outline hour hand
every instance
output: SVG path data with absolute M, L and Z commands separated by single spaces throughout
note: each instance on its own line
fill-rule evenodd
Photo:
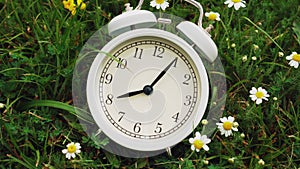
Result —
M 118 98 L 123 98 L 130 97 L 143 93 L 143 90 L 138 90 L 140 91 L 134 91 L 123 94 L 117 97 Z
M 146 95 L 150 95 L 153 91 L 153 87 L 151 85 L 147 85 L 145 86 L 144 86 L 142 90 L 134 91 L 126 93 L 117 97 L 118 98 L 124 98 L 133 96 L 143 93 Z

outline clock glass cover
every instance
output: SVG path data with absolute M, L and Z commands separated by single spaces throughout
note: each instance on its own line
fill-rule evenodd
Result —
M 226 100 L 222 98 L 226 92 L 226 85 L 221 62 L 217 59 L 212 63 L 200 57 L 201 55 L 195 47 L 173 29 L 183 19 L 173 16 L 165 15 L 166 18 L 172 18 L 172 25 L 162 26 L 158 24 L 150 28 L 141 28 L 129 30 L 112 37 L 107 32 L 107 27 L 102 28 L 91 37 L 83 48 L 77 61 L 73 77 L 73 100 L 81 124 L 89 136 L 101 147 L 115 154 L 130 157 L 141 157 L 152 156 L 163 152 L 167 149 L 176 145 L 192 133 L 203 117 L 205 112 L 209 111 L 207 119 L 218 119 L 222 113 L 221 107 Z M 214 104 L 208 104 L 209 97 Z M 213 92 L 213 97 L 209 95 Z

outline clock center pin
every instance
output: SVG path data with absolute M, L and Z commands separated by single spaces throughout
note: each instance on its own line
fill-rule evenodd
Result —
M 145 85 L 147 86 L 144 86 L 143 91 L 144 94 L 149 95 L 153 92 L 153 87 L 149 85 Z

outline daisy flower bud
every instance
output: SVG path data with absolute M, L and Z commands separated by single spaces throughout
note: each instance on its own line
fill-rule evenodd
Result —
M 259 165 L 265 165 L 265 164 L 264 160 L 260 159 L 258 162 Z
M 204 119 L 201 121 L 202 125 L 207 125 L 208 124 L 208 120 Z
M 235 158 L 233 156 L 232 158 L 228 158 L 228 162 L 232 164 L 234 163 Z
M 5 104 L 1 103 L 0 104 L 0 109 L 4 108 L 5 106 Z
M 209 162 L 208 160 L 204 160 L 203 162 L 206 166 L 207 164 L 208 166 Z
M 282 52 L 278 52 L 278 56 L 281 57 L 285 56 L 284 55 L 284 53 Z

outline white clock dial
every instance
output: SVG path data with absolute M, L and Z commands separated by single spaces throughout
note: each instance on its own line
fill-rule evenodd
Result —
M 179 142 L 192 132 L 202 118 L 206 107 L 208 96 L 208 82 L 206 73 L 203 65 L 197 53 L 184 41 L 178 37 L 170 33 L 161 30 L 151 29 L 141 29 L 128 32 L 117 37 L 108 43 L 102 50 L 114 56 L 116 59 L 100 54 L 97 56 L 91 67 L 88 79 L 87 92 L 89 106 L 96 122 L 106 135 L 119 144 L 128 148 L 141 151 L 148 151 L 159 150 L 174 145 Z

